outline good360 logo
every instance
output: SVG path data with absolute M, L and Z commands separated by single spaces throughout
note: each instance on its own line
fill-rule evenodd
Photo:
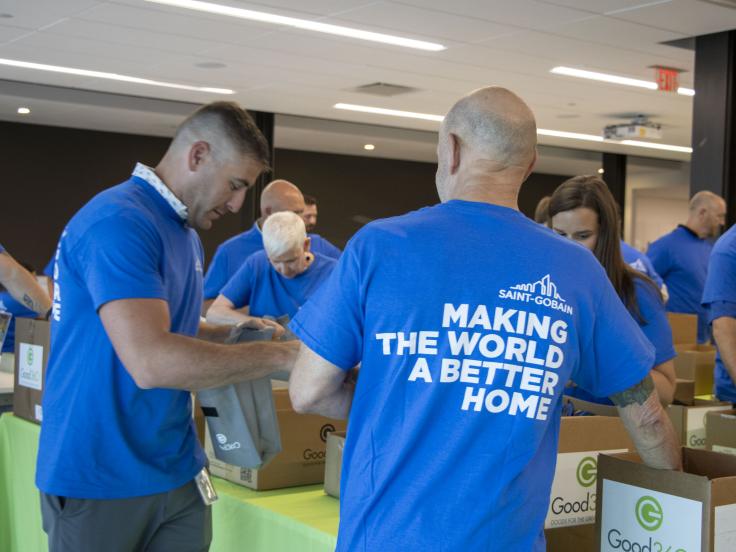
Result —
M 637 501 L 635 509 L 636 520 L 642 528 L 648 531 L 656 531 L 662 524 L 664 517 L 662 508 L 659 502 L 654 498 L 650 496 L 643 496 Z
M 590 487 L 596 482 L 597 472 L 597 462 L 595 458 L 591 457 L 584 457 L 578 465 L 576 472 L 577 482 L 583 487 Z

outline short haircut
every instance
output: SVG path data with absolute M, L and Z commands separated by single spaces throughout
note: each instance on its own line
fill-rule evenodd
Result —
M 536 125 L 533 113 L 521 99 L 509 90 L 499 87 L 489 87 L 477 90 L 457 102 L 446 115 L 443 125 L 447 131 L 456 135 L 474 150 L 480 153 L 487 159 L 505 166 L 527 166 L 534 158 L 537 141 Z
M 689 205 L 689 209 L 692 213 L 702 208 L 714 208 L 723 199 L 715 193 L 708 191 L 698 191 L 691 199 Z
M 267 141 L 248 112 L 235 103 L 220 101 L 202 106 L 193 113 L 178 127 L 172 142 L 173 146 L 186 145 L 201 140 L 209 143 L 213 151 L 213 155 L 221 160 L 225 157 L 232 159 L 237 156 L 247 156 L 264 166 L 264 170 L 270 170 L 270 147 Z
M 262 229 L 264 247 L 269 258 L 282 255 L 294 249 L 303 247 L 305 241 L 307 237 L 305 225 L 303 219 L 298 215 L 289 211 L 283 211 L 271 215 L 266 219 Z
M 304 199 L 305 205 L 317 205 L 317 201 L 316 197 L 309 195 L 303 195 Z

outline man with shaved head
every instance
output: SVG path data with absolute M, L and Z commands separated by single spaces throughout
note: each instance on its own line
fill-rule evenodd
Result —
M 702 191 L 695 194 L 690 201 L 688 220 L 667 234 L 650 244 L 647 253 L 656 271 L 663 279 L 669 294 L 669 298 L 666 307 L 669 312 L 694 314 L 698 315 L 698 343 L 710 342 L 710 331 L 707 318 L 707 310 L 701 303 L 708 270 L 708 264 L 714 241 L 725 222 L 726 204 L 721 197 L 709 191 Z
M 263 250 L 263 239 L 261 229 L 264 222 L 272 213 L 290 211 L 301 216 L 305 207 L 304 197 L 299 189 L 293 184 L 285 180 L 274 180 L 266 186 L 262 193 L 260 204 L 261 216 L 255 223 L 251 229 L 227 240 L 218 247 L 207 271 L 204 282 L 204 295 L 207 307 L 213 299 L 217 297 L 221 290 L 238 270 L 250 255 Z M 327 240 L 316 234 L 309 234 L 312 252 L 317 253 L 335 259 L 339 258 L 341 251 Z
M 645 462 L 662 469 L 679 466 L 675 433 L 657 398 L 649 372 L 653 362 L 653 349 L 621 302 L 600 265 L 590 253 L 520 214 L 517 204 L 518 189 L 532 171 L 536 158 L 536 128 L 533 113 L 518 96 L 501 87 L 484 87 L 455 103 L 440 127 L 436 184 L 441 204 L 367 225 L 352 238 L 331 276 L 296 315 L 290 326 L 303 342 L 290 382 L 290 395 L 296 410 L 350 419 L 342 470 L 338 551 L 411 550 L 545 550 L 543 527 L 548 508 L 559 430 L 562 392 L 569 379 L 593 394 L 612 397 Z M 357 385 L 348 373 L 360 363 Z

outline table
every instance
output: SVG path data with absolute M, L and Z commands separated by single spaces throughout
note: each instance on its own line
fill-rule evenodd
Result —
M 329 552 L 335 549 L 338 521 L 339 501 L 325 495 L 321 485 L 257 492 L 213 477 L 220 499 L 213 506 L 213 540 L 210 552 L 229 552 L 237 550 L 252 552 Z M 42 531 L 38 492 L 34 484 L 35 467 L 40 427 L 10 414 L 3 414 L 0 418 L 0 550 L 7 552 L 45 552 L 47 548 L 46 534 Z

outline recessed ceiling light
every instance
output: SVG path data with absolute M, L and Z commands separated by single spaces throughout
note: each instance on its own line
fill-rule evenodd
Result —
M 604 174 L 604 172 L 605 172 L 603 168 L 599 168 L 597 172 L 600 174 Z
M 389 34 L 380 33 L 304 19 L 289 17 L 263 12 L 196 0 L 145 0 L 149 2 L 215 14 L 265 23 L 270 23 L 305 30 L 318 32 L 376 42 L 429 51 L 437 51 L 446 50 L 445 46 L 435 43 L 411 39 Z
M 162 87 L 201 92 L 220 94 L 234 94 L 234 90 L 219 88 L 194 86 L 148 79 L 106 72 L 51 65 L 24 61 L 0 58 L 0 65 L 67 74 L 118 81 Z
M 23 115 L 30 114 L 31 110 L 27 107 L 20 107 L 17 109 L 17 113 Z
M 375 145 L 371 144 L 365 144 L 364 147 L 365 150 L 372 151 L 375 149 Z
M 657 90 L 658 86 L 656 82 L 610 74 L 584 70 L 562 66 L 551 68 L 551 73 L 575 77 L 636 87 L 652 90 Z M 681 95 L 693 96 L 696 92 L 692 89 L 681 87 L 676 92 Z
M 537 135 L 596 142 L 603 142 L 611 144 L 624 145 L 655 149 L 688 153 L 692 153 L 692 148 L 688 147 L 630 140 L 617 141 L 613 140 L 605 140 L 602 136 L 571 132 L 537 128 Z M 407 118 L 411 118 L 441 122 L 445 117 L 438 115 L 412 112 L 375 107 L 341 103 L 332 106 L 337 109 L 366 113 Z

